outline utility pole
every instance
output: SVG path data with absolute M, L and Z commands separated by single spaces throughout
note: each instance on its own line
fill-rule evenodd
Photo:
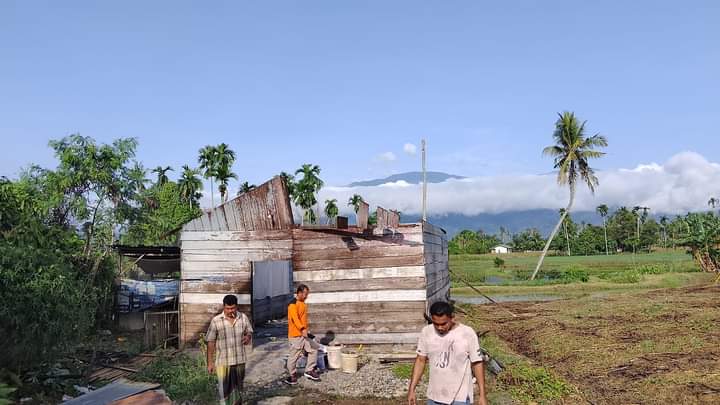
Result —
M 421 139 L 422 164 L 423 185 L 422 192 L 422 218 L 423 222 L 427 222 L 427 187 L 426 164 L 426 144 L 425 139 Z

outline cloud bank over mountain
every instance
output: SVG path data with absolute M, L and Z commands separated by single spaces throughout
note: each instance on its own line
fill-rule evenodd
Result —
M 648 206 L 655 212 L 674 214 L 707 209 L 707 201 L 711 196 L 720 197 L 720 164 L 709 161 L 697 152 L 683 152 L 675 155 L 662 164 L 655 163 L 641 164 L 634 168 L 609 170 L 596 172 L 601 184 L 593 197 L 585 185 L 579 185 L 574 210 L 594 210 L 596 206 L 603 203 L 612 206 Z M 428 210 L 431 215 L 461 214 L 470 216 L 487 213 L 541 209 L 557 209 L 566 205 L 568 198 L 568 188 L 557 186 L 555 174 L 538 175 L 515 175 L 453 179 L 428 185 Z M 352 194 L 359 194 L 374 207 L 378 205 L 399 210 L 406 214 L 418 214 L 421 210 L 421 185 L 400 180 L 373 186 L 351 187 L 326 187 L 320 191 L 320 201 L 330 198 L 338 199 L 342 214 L 348 214 L 352 211 L 344 204 Z

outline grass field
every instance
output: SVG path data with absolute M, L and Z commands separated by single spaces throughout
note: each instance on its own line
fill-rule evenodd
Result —
M 547 256 L 537 279 L 531 282 L 527 280 L 534 269 L 539 257 L 539 253 L 514 253 L 499 255 L 492 254 L 476 255 L 450 255 L 450 268 L 453 273 L 467 280 L 474 285 L 500 285 L 535 286 L 549 284 L 560 284 L 569 281 L 578 281 L 573 279 L 585 275 L 592 281 L 614 279 L 618 281 L 627 275 L 623 272 L 634 271 L 644 274 L 683 273 L 700 271 L 691 257 L 682 250 L 647 253 L 634 255 L 626 254 L 586 256 Z M 453 280 L 453 287 L 463 287 L 464 284 L 456 276 Z M 494 261 L 497 257 L 505 261 L 501 267 L 496 266 Z
M 717 298 L 720 286 L 712 284 L 712 274 L 695 273 L 699 285 L 678 288 L 620 292 L 599 296 L 588 296 L 552 302 L 503 303 L 496 306 L 463 305 L 464 320 L 484 335 L 482 345 L 505 362 L 508 369 L 490 386 L 501 393 L 508 392 L 520 403 L 592 403 L 596 404 L 669 403 L 679 404 L 720 403 L 720 336 L 716 327 L 720 314 Z

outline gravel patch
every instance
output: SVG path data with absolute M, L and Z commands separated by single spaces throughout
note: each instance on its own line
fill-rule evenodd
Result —
M 395 363 L 382 364 L 370 357 L 362 356 L 357 373 L 345 373 L 339 370 L 329 370 L 322 374 L 320 382 L 312 381 L 304 377 L 299 377 L 297 386 L 289 386 L 281 381 L 288 376 L 285 365 L 288 353 L 288 339 L 282 335 L 286 333 L 286 326 L 279 324 L 260 329 L 255 336 L 255 348 L 249 357 L 247 365 L 247 373 L 245 381 L 246 391 L 252 397 L 260 399 L 269 397 L 274 394 L 291 395 L 306 390 L 317 391 L 327 395 L 351 398 L 373 397 L 378 398 L 397 398 L 406 396 L 409 383 L 409 379 L 399 378 L 394 375 L 392 369 Z M 426 389 L 426 384 L 422 381 L 417 390 L 419 396 L 424 396 Z M 305 370 L 299 369 L 300 374 Z

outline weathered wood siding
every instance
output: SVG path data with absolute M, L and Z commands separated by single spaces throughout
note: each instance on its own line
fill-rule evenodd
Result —
M 229 293 L 238 295 L 240 310 L 251 317 L 252 287 L 252 261 L 287 260 L 291 259 L 293 218 L 288 194 L 284 183 L 279 176 L 270 181 L 219 206 L 206 212 L 200 217 L 184 225 L 180 238 L 181 242 L 180 339 L 182 345 L 196 342 L 200 334 L 205 332 L 212 317 L 222 310 L 222 298 Z
M 183 226 L 183 231 L 240 231 L 263 230 L 276 230 L 289 229 L 294 225 L 289 196 L 285 185 L 281 177 L 278 176 L 248 192 L 244 193 L 221 205 L 211 210 L 206 211 L 202 216 L 191 221 Z
M 184 344 L 196 342 L 200 334 L 205 332 L 212 316 L 218 314 L 222 308 L 222 298 L 227 294 L 238 294 L 240 311 L 251 317 L 252 269 L 252 262 L 275 260 L 290 260 L 292 255 L 292 239 L 291 230 L 280 231 L 270 230 L 268 231 L 185 231 L 181 233 L 182 258 L 181 263 L 182 280 L 180 290 L 181 312 L 180 316 L 181 330 L 181 342 Z
M 426 276 L 427 305 L 428 307 L 437 300 L 448 300 L 450 287 L 448 247 L 447 235 L 444 230 L 429 223 L 425 222 L 422 225 L 422 237 L 424 248 L 424 264 Z
M 310 330 L 318 336 L 334 335 L 337 341 L 348 344 L 388 343 L 392 344 L 415 343 L 418 331 L 425 325 L 424 316 L 426 305 L 425 259 L 423 244 L 423 230 L 419 224 L 399 226 L 394 233 L 385 235 L 357 234 L 328 231 L 297 229 L 293 230 L 293 267 L 295 284 L 304 283 L 310 287 L 311 293 L 308 299 Z

